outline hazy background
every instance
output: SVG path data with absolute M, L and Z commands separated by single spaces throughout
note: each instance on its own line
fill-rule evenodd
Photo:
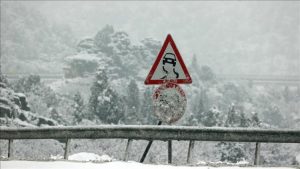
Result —
M 196 53 L 199 64 L 204 65 L 209 65 L 216 73 L 231 74 L 286 75 L 300 75 L 300 55 L 299 51 L 300 41 L 300 2 L 293 1 L 289 2 L 272 1 L 258 2 L 220 1 L 208 2 L 204 1 L 200 2 L 136 2 L 138 1 L 129 2 L 61 1 L 63 2 L 51 1 L 42 2 L 38 1 L 28 1 L 24 2 L 1 2 L 1 32 L 2 64 L 2 71 L 12 73 L 19 71 L 13 70 L 7 66 L 10 62 L 13 56 L 5 53 L 6 43 L 16 36 L 18 36 L 18 32 L 14 32 L 11 36 L 7 36 L 6 31 L 13 31 L 9 30 L 5 27 L 15 21 L 13 17 L 5 17 L 14 12 L 28 20 L 32 15 L 28 14 L 29 11 L 35 11 L 42 21 L 50 25 L 56 25 L 56 27 L 67 29 L 65 32 L 66 36 L 72 38 L 69 46 L 76 45 L 80 39 L 87 37 L 92 37 L 102 28 L 107 24 L 111 25 L 117 30 L 127 32 L 132 42 L 138 44 L 140 40 L 150 37 L 163 42 L 167 34 L 171 33 L 179 49 L 187 63 L 191 63 L 191 57 Z M 20 4 L 28 10 L 28 12 L 15 7 Z M 37 46 L 34 44 L 28 46 L 26 50 L 31 50 Z M 32 22 L 31 26 L 38 28 L 40 23 Z M 15 58 L 20 59 L 20 55 L 16 55 Z M 54 72 L 59 72 L 60 67 Z M 35 55 L 40 55 L 39 51 Z M 28 45 L 28 42 L 22 42 Z M 67 54 L 60 56 L 65 57 Z
M 235 1 L 167 2 L 130 2 L 36 1 L 1 1 L 1 63 L 0 82 L 0 126 L 17 127 L 67 126 L 124 125 L 142 125 L 157 124 L 158 120 L 154 115 L 152 96 L 156 86 L 145 86 L 144 81 L 167 34 L 171 33 L 194 82 L 188 85 L 180 85 L 186 94 L 187 104 L 185 113 L 181 119 L 171 125 L 207 127 L 234 127 L 276 129 L 300 129 L 300 20 L 300 2 L 293 1 L 287 2 L 272 1 L 256 2 Z M 253 164 L 255 143 L 196 142 L 192 164 L 203 164 L 203 162 L 228 162 L 246 164 Z M 54 140 L 22 140 L 14 142 L 14 159 L 47 159 L 63 155 L 65 142 Z M 260 154 L 261 165 L 287 166 L 300 164 L 300 144 L 262 144 Z M 91 152 L 101 155 L 106 154 L 121 161 L 127 140 L 73 140 L 70 148 L 71 154 L 81 152 Z M 146 159 L 146 163 L 165 163 L 167 159 L 166 143 L 155 141 Z M 185 165 L 188 142 L 173 141 L 174 165 Z M 147 141 L 134 141 L 128 160 L 138 161 Z M 7 142 L 3 140 L 0 143 L 0 160 L 7 157 Z M 220 74 L 234 74 L 227 79 Z

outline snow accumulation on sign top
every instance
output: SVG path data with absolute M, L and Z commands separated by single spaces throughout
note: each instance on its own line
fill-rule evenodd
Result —
M 146 86 L 147 85 L 154 84 L 162 84 L 167 82 L 171 82 L 179 84 L 187 84 L 192 83 L 192 80 L 187 69 L 179 52 L 174 41 L 173 40 L 170 34 L 169 34 L 166 39 L 148 75 L 145 81 Z

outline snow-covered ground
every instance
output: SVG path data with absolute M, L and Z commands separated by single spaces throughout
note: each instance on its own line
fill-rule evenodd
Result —
M 111 162 L 113 160 L 110 156 L 106 155 L 99 156 L 99 155 L 93 153 L 89 153 L 84 152 L 80 153 L 74 154 L 70 156 L 69 157 L 68 159 L 72 161 L 87 161 L 85 162 L 89 161 L 102 162 Z
M 245 167 L 248 165 L 245 163 L 234 164 L 216 163 L 205 163 L 207 162 L 198 163 L 198 166 L 178 166 L 162 164 L 145 164 L 131 161 L 127 162 L 123 161 L 118 161 L 114 159 L 107 155 L 101 155 L 101 156 L 97 154 L 84 152 L 79 152 L 68 157 L 69 161 L 62 161 L 63 157 L 58 155 L 59 156 L 51 156 L 52 160 L 48 161 L 20 161 L 16 160 L 4 161 L 0 161 L 0 169 L 70 169 L 114 169 L 118 169 L 122 168 L 127 169 L 127 168 L 134 169 L 262 169 L 260 168 L 267 169 L 296 169 L 291 167 Z
M 144 164 L 136 162 L 125 162 L 119 161 L 100 163 L 85 162 L 57 161 L 38 161 L 40 162 L 34 161 L 0 161 L 1 166 L 0 168 L 3 169 L 122 169 L 120 168 L 126 169 L 124 168 L 133 169 L 261 169 L 259 168 L 268 169 L 294 169 L 296 168 L 288 167 L 239 167 L 235 166 L 221 167 L 199 166 L 180 166 L 166 165 L 162 165 Z

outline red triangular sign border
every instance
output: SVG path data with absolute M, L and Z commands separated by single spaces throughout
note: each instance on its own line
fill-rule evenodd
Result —
M 147 85 L 156 84 L 162 84 L 167 82 L 171 82 L 179 84 L 188 84 L 192 83 L 192 80 L 187 69 L 181 56 L 171 35 L 169 34 L 168 34 L 164 43 L 149 73 L 144 83 Z M 170 44 L 174 51 L 179 63 L 181 66 L 186 77 L 186 79 L 181 79 L 171 80 L 165 81 L 167 80 L 152 80 L 152 77 L 156 69 L 162 58 L 169 43 L 171 43 Z

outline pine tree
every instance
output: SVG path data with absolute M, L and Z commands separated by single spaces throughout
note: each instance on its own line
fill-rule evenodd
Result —
M 254 113 L 253 111 L 252 116 L 250 120 L 251 126 L 254 127 L 260 127 L 262 123 L 258 116 L 258 115 L 255 111 Z
M 154 56 L 155 54 L 156 56 L 158 51 L 161 47 L 161 42 L 153 39 L 151 38 L 147 38 L 141 41 L 141 42 L 148 51 L 150 51 L 150 53 Z M 149 64 L 151 64 L 150 62 Z
M 75 124 L 77 124 L 81 122 L 84 117 L 85 119 L 84 111 L 83 113 L 84 107 L 84 101 L 80 93 L 78 92 L 74 95 L 73 99 L 74 101 L 73 107 L 74 107 L 73 117 L 74 115 L 74 120 L 73 120 Z
M 199 76 L 200 80 L 202 80 L 204 82 L 215 83 L 216 81 L 216 76 L 213 71 L 209 66 L 202 66 L 199 72 Z
M 192 63 L 190 67 L 191 67 L 191 75 L 193 78 L 193 82 L 195 85 L 199 85 L 200 79 L 199 74 L 200 76 L 200 67 L 198 63 L 197 56 L 194 54 L 192 58 Z
M 112 47 L 109 46 L 110 42 L 111 44 L 112 39 L 111 37 L 114 32 L 114 30 L 112 26 L 110 25 L 106 25 L 104 28 L 97 33 L 94 39 L 95 43 L 95 45 L 100 51 L 109 55 L 111 55 L 113 51 Z
M 20 79 L 13 85 L 13 89 L 17 92 L 21 92 L 24 93 L 29 92 L 33 92 L 42 85 L 41 83 L 40 76 L 38 75 L 29 75 L 28 77 L 24 77 Z
M 244 153 L 245 146 L 244 148 L 243 144 L 239 143 L 226 142 L 222 142 L 217 146 L 221 147 L 221 161 L 224 161 L 236 163 L 240 161 L 244 160 L 245 156 L 245 151 Z
M 124 109 L 125 105 L 124 105 L 123 101 L 115 91 L 109 87 L 102 92 L 98 97 L 98 105 L 96 110 L 96 114 L 99 118 L 101 120 L 105 123 L 112 124 L 110 123 L 117 124 L 118 124 L 123 117 L 124 119 L 124 114 L 125 110 Z
M 153 108 L 152 94 L 153 88 L 147 87 L 144 92 L 143 97 L 142 105 L 141 108 L 142 122 L 144 124 L 153 125 L 155 124 L 157 120 L 154 115 Z
M 217 108 L 215 105 L 214 107 L 213 107 L 208 111 L 203 112 L 202 115 L 202 119 L 201 117 L 200 121 L 203 125 L 207 127 L 220 126 L 222 124 L 221 119 L 221 113 Z
M 131 80 L 127 88 L 127 99 L 126 99 L 128 110 L 127 108 L 127 113 L 126 120 L 127 122 L 133 124 L 131 123 L 136 123 L 141 120 L 141 115 L 139 111 L 140 110 L 140 106 L 139 91 L 138 87 L 135 81 L 136 80 Z
M 243 127 L 249 127 L 250 125 L 250 120 L 246 118 L 248 117 L 246 117 L 244 112 L 241 112 L 240 117 L 240 125 L 238 126 Z
M 284 121 L 284 117 L 282 116 L 282 112 L 281 112 L 279 107 L 276 105 L 268 105 L 266 109 L 263 113 L 264 121 L 265 122 L 271 125 L 279 127 L 284 127 L 285 123 L 283 123 Z
M 97 110 L 98 102 L 98 98 L 101 93 L 106 89 L 108 88 L 108 78 L 104 69 L 98 69 L 97 74 L 96 72 L 96 77 L 90 90 L 91 90 L 91 95 L 89 99 L 89 107 L 90 111 L 92 114 L 96 114 Z
M 209 101 L 207 94 L 207 90 L 203 87 L 200 88 L 202 89 L 195 91 L 196 95 L 194 99 L 193 98 L 193 102 L 191 110 L 191 115 L 189 118 L 189 124 L 186 125 L 197 125 L 200 123 L 204 125 L 204 126 L 209 125 L 210 122 L 206 121 L 206 120 L 211 117 L 206 117 L 211 115 L 210 113 L 209 115 L 210 108 L 209 110 L 209 105 L 208 101 Z M 213 118 L 212 116 L 211 118 Z
M 105 68 L 99 68 L 97 74 L 96 73 L 96 78 L 91 88 L 91 95 L 89 101 L 89 109 L 92 114 L 91 119 L 94 116 L 98 117 L 102 122 L 107 123 L 112 123 L 116 124 L 120 122 L 120 120 L 124 115 L 124 102 L 114 90 L 109 86 L 108 82 L 108 78 L 104 69 Z
M 67 123 L 63 118 L 61 114 L 57 112 L 59 111 L 56 110 L 56 108 L 50 107 L 49 110 L 50 114 L 50 118 L 58 122 L 58 124 L 64 125 L 68 124 Z
M 245 154 L 245 150 L 246 148 L 244 144 L 238 143 L 226 142 L 222 142 L 217 145 L 221 150 L 221 161 L 226 161 L 233 162 L 235 163 L 244 159 L 246 155 Z M 240 113 L 236 111 L 234 104 L 232 104 L 229 109 L 226 121 L 225 122 L 225 126 L 228 127 L 247 127 L 249 126 L 248 119 L 246 118 L 244 113 Z
M 203 119 L 205 115 L 205 112 L 209 111 L 208 104 L 208 98 L 206 90 L 203 89 L 205 88 L 201 88 L 200 94 L 197 96 L 196 100 L 197 102 L 194 107 L 193 110 L 195 114 L 194 115 L 197 120 L 201 122 L 203 122 L 202 118 Z
M 232 104 L 229 108 L 229 109 L 226 121 L 225 122 L 225 127 L 239 127 L 240 123 L 240 118 L 238 112 L 236 112 L 234 104 Z

